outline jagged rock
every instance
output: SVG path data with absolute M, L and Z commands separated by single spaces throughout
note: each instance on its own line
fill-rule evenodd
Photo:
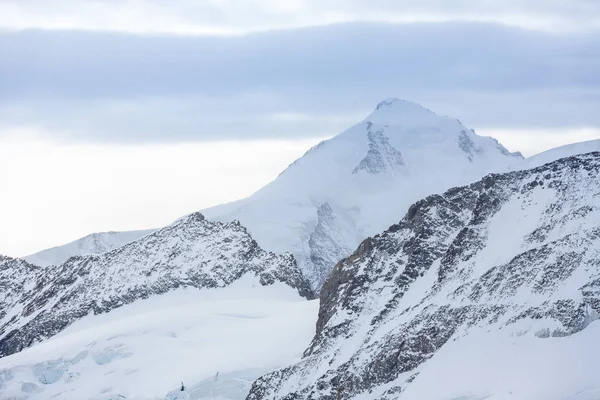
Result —
M 348 247 L 348 242 L 353 242 L 357 240 L 354 236 L 360 231 L 355 225 L 353 216 L 343 210 L 339 209 L 334 210 L 328 203 L 325 203 L 317 209 L 317 224 L 310 236 L 308 243 L 310 250 L 310 255 L 307 264 L 311 266 L 311 270 L 307 274 L 311 279 L 311 287 L 320 287 L 327 278 L 330 265 L 335 265 L 336 262 L 351 253 L 352 249 Z
M 0 357 L 12 354 L 54 335 L 74 321 L 91 313 L 98 314 L 107 312 L 126 304 L 181 287 L 212 288 L 224 287 L 246 274 L 254 274 L 264 286 L 281 281 L 296 289 L 303 296 L 309 298 L 313 295 L 308 283 L 299 270 L 291 254 L 278 255 L 262 250 L 239 222 L 223 223 L 208 221 L 199 213 L 193 213 L 166 227 L 119 248 L 103 254 L 84 257 L 72 257 L 62 265 L 45 268 L 37 267 L 24 261 L 1 257 L 0 265 Z
M 385 136 L 383 129 L 372 131 L 373 124 L 369 121 L 366 126 L 369 150 L 366 155 L 353 170 L 352 173 L 356 174 L 362 171 L 373 174 L 381 173 L 388 171 L 394 174 L 404 163 L 401 153 L 390 143 L 389 138 Z
M 548 325 L 534 334 L 537 338 L 570 336 L 585 329 L 600 316 L 600 151 L 590 154 L 567 158 L 529 170 L 489 175 L 470 185 L 451 189 L 440 195 L 432 195 L 412 205 L 403 220 L 377 236 L 365 240 L 352 255 L 338 263 L 323 286 L 316 335 L 299 363 L 260 377 L 253 385 L 247 400 L 284 399 L 398 399 L 415 382 L 432 357 L 451 341 L 471 335 L 478 328 L 488 332 L 514 329 L 526 323 Z

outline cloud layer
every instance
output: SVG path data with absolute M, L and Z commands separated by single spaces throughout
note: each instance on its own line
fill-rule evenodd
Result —
M 143 33 L 160 32 L 187 34 L 235 34 L 285 28 L 294 28 L 344 22 L 368 21 L 373 22 L 424 22 L 471 21 L 495 22 L 532 29 L 550 31 L 585 31 L 600 29 L 600 4 L 594 0 L 506 0 L 500 1 L 478 0 L 372 0 L 367 2 L 359 0 L 203 0 L 87 0 L 57 0 L 50 2 L 43 0 L 4 0 L 0 5 L 0 27 L 11 28 L 78 29 L 107 30 Z
M 137 35 L 111 32 L 53 31 L 30 31 L 0 32 L 0 127 L 34 126 L 69 138 L 108 141 L 204 140 L 282 137 L 313 137 L 333 134 L 364 117 L 382 97 L 399 96 L 420 102 L 437 112 L 457 117 L 473 127 L 521 127 L 600 126 L 600 41 L 595 34 L 553 34 L 488 23 L 453 23 L 404 24 L 356 23 L 266 32 L 237 36 L 210 36 Z
M 480 133 L 495 136 L 510 148 L 529 155 L 550 147 L 600 137 L 600 2 L 593 0 L 505 0 L 501 1 L 389 0 L 285 0 L 88 0 L 1 0 L 0 5 L 0 187 L 10 188 L 10 195 L 0 197 L 0 218 L 4 228 L 0 235 L 0 253 L 20 255 L 95 231 L 159 226 L 187 212 L 244 196 L 266 183 L 321 137 L 330 137 L 364 118 L 381 99 L 394 95 L 418 102 L 438 113 L 453 116 Z

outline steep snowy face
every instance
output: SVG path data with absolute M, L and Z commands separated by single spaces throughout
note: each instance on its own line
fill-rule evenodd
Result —
M 26 261 L 39 266 L 60 265 L 72 256 L 77 256 L 98 255 L 109 251 L 115 249 L 149 234 L 156 230 L 139 230 L 137 231 L 113 232 L 106 232 L 94 233 L 69 243 L 44 250 L 24 257 Z
M 375 234 L 402 217 L 401 211 L 419 198 L 461 184 L 469 183 L 492 171 L 505 171 L 508 166 L 523 158 L 518 154 L 511 154 L 494 139 L 479 136 L 465 127 L 457 120 L 441 116 L 415 103 L 392 98 L 381 102 L 365 120 L 333 138 L 317 145 L 287 168 L 278 178 L 247 199 L 203 211 L 208 217 L 223 220 L 238 219 L 245 225 L 260 244 L 271 251 L 280 252 L 289 251 L 293 253 L 315 290 L 319 290 L 324 280 L 340 257 L 348 255 L 366 236 Z
M 435 400 L 492 398 L 593 400 L 600 395 L 600 349 L 595 340 L 600 330 L 600 278 L 600 152 L 558 160 L 534 169 L 489 175 L 471 185 L 451 189 L 440 195 L 432 195 L 412 205 L 403 220 L 381 234 L 365 240 L 352 255 L 337 264 L 321 291 L 317 332 L 301 362 L 266 375 L 255 382 L 248 399 L 414 399 Z
M 194 213 L 162 229 L 117 249 L 99 256 L 73 257 L 63 264 L 52 268 L 51 272 L 35 274 L 18 292 L 10 294 L 0 308 L 4 315 L 0 322 L 0 356 L 11 354 L 59 332 L 72 322 L 91 313 L 100 314 L 132 302 L 181 287 L 210 288 L 225 287 L 246 274 L 256 275 L 263 286 L 283 281 L 305 297 L 313 296 L 307 282 L 301 274 L 292 255 L 277 255 L 262 250 L 239 222 L 221 223 L 208 221 L 199 213 Z M 23 262 L 23 267 L 27 272 L 28 264 Z

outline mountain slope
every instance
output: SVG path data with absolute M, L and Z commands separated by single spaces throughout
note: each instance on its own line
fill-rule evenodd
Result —
M 511 154 L 493 139 L 479 137 L 455 120 L 437 115 L 416 104 L 396 99 L 387 99 L 364 121 L 332 139 L 319 144 L 294 163 L 273 182 L 249 198 L 202 211 L 210 218 L 226 221 L 239 218 L 264 248 L 276 252 L 293 252 L 305 274 L 310 278 L 313 288 L 318 291 L 335 263 L 349 254 L 367 236 L 381 231 L 392 221 L 400 219 L 399 211 L 426 195 L 478 179 L 486 173 L 533 168 L 563 157 L 600 150 L 600 141 L 590 141 L 564 146 L 524 159 L 518 154 Z M 39 265 L 60 264 L 73 255 L 99 254 L 121 246 L 154 230 L 140 231 L 99 233 L 26 257 L 29 262 Z
M 277 179 L 246 199 L 202 211 L 210 218 L 224 220 L 239 219 L 263 247 L 275 252 L 291 251 L 313 287 L 317 292 L 334 264 L 358 245 L 363 238 L 380 231 L 403 216 L 398 213 L 417 199 L 453 186 L 470 182 L 491 171 L 503 171 L 522 158 L 519 154 L 511 154 L 494 139 L 479 136 L 454 119 L 440 116 L 414 103 L 393 98 L 381 102 L 365 120 L 333 138 L 317 145 L 287 168 Z
M 171 399 L 173 394 L 179 394 L 180 383 L 184 382 L 191 399 L 241 400 L 246 396 L 253 380 L 266 372 L 299 360 L 314 333 L 314 323 L 318 308 L 318 301 L 306 301 L 292 288 L 280 282 L 263 287 L 255 276 L 246 275 L 225 288 L 206 289 L 180 288 L 123 306 L 105 314 L 85 316 L 55 336 L 20 352 L 0 359 L 0 399 L 39 400 L 55 399 L 68 400 L 124 400 Z
M 593 338 L 600 334 L 600 239 L 600 152 L 558 160 L 534 169 L 487 176 L 471 185 L 451 189 L 440 195 L 433 195 L 412 205 L 403 220 L 379 235 L 365 240 L 351 256 L 338 263 L 322 289 L 317 332 L 301 362 L 266 375 L 255 382 L 248 399 L 424 399 L 437 400 L 490 398 L 524 400 L 595 400 L 600 394 L 600 349 Z
M 97 314 L 104 313 L 129 303 L 181 287 L 212 288 L 225 287 L 247 274 L 255 275 L 263 286 L 283 281 L 304 296 L 309 298 L 312 294 L 292 255 L 276 255 L 262 250 L 239 222 L 223 223 L 208 221 L 199 213 L 194 213 L 162 229 L 117 249 L 99 256 L 73 257 L 63 264 L 52 268 L 51 272 L 43 268 L 31 273 L 30 283 L 24 286 L 20 294 L 8 296 L 0 305 L 7 313 L 0 321 L 0 356 L 11 354 L 59 332 L 72 322 L 91 313 Z
M 136 231 L 112 232 L 107 232 L 93 233 L 69 243 L 43 250 L 23 258 L 28 262 L 39 266 L 60 265 L 72 256 L 77 256 L 98 255 L 109 251 L 115 249 L 149 234 L 156 230 L 138 230 Z
M 571 156 L 593 152 L 600 151 L 600 139 L 594 140 L 570 144 L 551 149 L 524 159 L 521 163 L 517 163 L 515 169 L 528 169 L 540 166 L 547 163 L 563 158 Z

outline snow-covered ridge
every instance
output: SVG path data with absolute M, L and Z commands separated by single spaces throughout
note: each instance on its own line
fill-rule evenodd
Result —
M 324 280 L 340 257 L 347 256 L 366 236 L 375 234 L 402 217 L 401 211 L 419 198 L 457 185 L 471 182 L 490 172 L 507 170 L 509 166 L 523 158 L 518 154 L 510 153 L 494 139 L 479 136 L 462 125 L 458 120 L 438 115 L 418 104 L 390 97 L 379 103 L 374 111 L 363 121 L 329 140 L 322 142 L 293 163 L 272 182 L 248 198 L 202 211 L 209 217 L 225 221 L 235 219 L 240 220 L 263 247 L 278 253 L 288 251 L 293 253 L 315 291 L 319 290 Z M 324 206 L 334 212 L 324 213 Z
M 0 320 L 0 356 L 12 354 L 59 332 L 74 321 L 91 313 L 96 314 L 104 313 L 134 301 L 170 291 L 180 287 L 211 288 L 225 287 L 247 274 L 256 276 L 262 285 L 282 282 L 294 288 L 304 297 L 310 297 L 312 293 L 306 281 L 300 272 L 292 255 L 277 255 L 262 250 L 238 221 L 226 223 L 208 221 L 199 213 L 194 213 L 168 226 L 117 249 L 103 254 L 83 257 L 73 257 L 63 264 L 50 270 L 31 266 L 24 261 L 8 259 L 0 260 L 0 271 L 9 271 L 0 276 L 0 308 L 3 314 Z M 12 272 L 15 268 L 15 263 L 19 264 L 19 278 L 25 282 L 20 290 L 11 292 Z
M 118 232 L 105 232 L 93 233 L 69 243 L 43 250 L 25 257 L 26 261 L 39 266 L 60 265 L 72 256 L 77 256 L 98 255 L 109 251 L 115 249 L 149 234 L 155 231 L 155 228 L 150 230 L 142 230 Z
M 600 151 L 600 139 L 570 144 L 548 150 L 530 157 L 515 165 L 516 169 L 527 169 L 534 168 L 559 159 L 571 156 L 593 152 Z
M 338 263 L 322 289 L 316 335 L 299 363 L 263 376 L 255 382 L 248 399 L 417 399 L 430 400 L 503 398 L 519 400 L 594 400 L 600 395 L 600 347 L 594 344 L 600 327 L 600 152 L 561 159 L 530 170 L 488 175 L 475 183 L 430 196 L 412 205 L 401 222 L 375 237 L 366 239 L 351 256 Z

